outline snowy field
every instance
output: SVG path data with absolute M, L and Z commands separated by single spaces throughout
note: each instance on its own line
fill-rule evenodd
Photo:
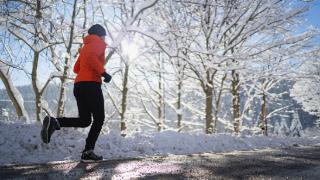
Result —
M 306 137 L 302 138 L 284 137 L 243 136 L 235 136 L 228 134 L 219 134 L 215 135 L 197 134 L 178 133 L 173 131 L 164 131 L 164 132 L 147 135 L 136 134 L 125 138 L 121 137 L 119 133 L 113 132 L 99 137 L 96 147 L 96 152 L 103 155 L 105 159 L 116 159 L 130 157 L 135 157 L 159 155 L 180 154 L 186 154 L 206 152 L 227 152 L 241 150 L 251 150 L 265 148 L 272 148 L 285 147 L 295 145 L 310 145 L 320 143 L 320 137 Z M 27 163 L 42 163 L 67 160 L 79 160 L 81 152 L 84 146 L 86 134 L 79 132 L 72 128 L 56 131 L 52 137 L 50 144 L 43 144 L 39 136 L 41 127 L 40 123 L 31 124 L 15 123 L 8 123 L 0 122 L 0 150 L 1 156 L 0 161 L 0 165 Z

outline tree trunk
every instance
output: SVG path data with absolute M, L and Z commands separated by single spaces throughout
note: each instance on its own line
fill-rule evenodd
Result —
M 214 126 L 213 133 L 215 133 L 217 128 L 218 114 L 220 110 L 220 104 L 222 96 L 223 89 L 224 87 L 224 83 L 227 77 L 227 74 L 225 74 L 222 78 L 221 80 L 219 92 L 217 97 L 216 98 L 215 106 L 214 117 Z
M 259 126 L 261 129 L 262 133 L 266 136 L 268 136 L 267 121 L 267 109 L 266 105 L 267 107 L 266 95 L 264 91 L 262 97 L 262 102 L 260 116 L 259 115 L 260 121 Z
M 158 84 L 158 91 L 159 89 L 158 96 L 158 109 L 157 107 L 158 111 L 158 130 L 159 132 L 163 130 L 163 103 L 164 103 L 163 101 L 162 90 L 163 92 L 162 81 L 161 66 L 160 62 L 159 64 L 160 66 L 158 75 L 159 79 Z
M 41 95 L 37 80 L 38 80 L 37 76 L 37 72 L 40 54 L 40 52 L 35 50 L 34 49 L 33 61 L 31 77 L 32 81 L 32 86 L 35 94 L 36 116 L 36 120 L 39 121 L 40 121 L 41 117 L 41 106 L 42 108 L 41 101 Z M 42 17 L 41 12 L 41 1 L 39 0 L 37 0 L 36 12 L 35 21 L 35 32 L 34 43 L 35 45 L 39 43 L 38 37 L 39 35 L 38 28 L 37 30 L 38 23 Z
M 25 117 L 28 122 L 29 120 L 29 118 L 27 112 L 24 107 L 23 100 L 22 96 L 16 87 L 13 86 L 13 83 L 9 75 L 8 74 L 8 70 L 7 65 L 6 65 L 0 61 L 1 66 L 0 69 L 0 77 L 5 87 L 9 97 L 15 108 L 18 118 Z
M 178 85 L 178 91 L 177 108 L 178 112 L 177 113 L 177 126 L 179 130 L 181 129 L 182 125 L 182 115 L 181 98 L 182 82 L 183 81 L 179 80 Z
M 213 98 L 213 89 L 212 87 L 207 85 L 205 90 L 206 100 L 205 115 L 206 125 L 205 130 L 206 134 L 212 134 L 213 132 L 214 127 L 213 126 L 213 114 L 212 116 L 213 109 L 212 111 L 213 105 L 212 106 Z
M 125 116 L 127 104 L 128 85 L 129 66 L 130 65 L 125 64 L 125 68 L 123 84 L 122 97 L 121 107 L 120 118 L 120 128 L 121 134 L 123 137 L 126 136 L 126 132 L 125 131 L 127 128 L 125 120 Z
M 241 124 L 240 113 L 240 104 L 239 81 L 239 74 L 235 71 L 237 70 L 232 70 L 232 81 L 231 86 L 232 84 L 231 90 L 233 98 L 232 96 L 233 117 L 234 127 L 234 131 L 236 134 L 240 133 Z
M 32 86 L 35 94 L 36 116 L 36 120 L 39 121 L 40 121 L 41 117 L 41 95 L 40 90 L 37 83 L 37 74 L 38 64 L 40 52 L 34 51 L 33 63 L 31 76 L 32 82 Z
M 74 32 L 75 20 L 76 14 L 77 0 L 74 0 L 72 17 L 71 22 L 70 33 L 69 40 L 67 48 L 67 53 L 68 57 L 65 57 L 65 64 L 62 77 L 61 78 L 61 86 L 59 95 L 58 106 L 57 117 L 60 117 L 64 115 L 65 100 L 66 90 L 66 84 L 68 76 L 68 72 L 70 68 L 71 54 L 71 50 L 73 42 L 73 36 Z
M 161 54 L 159 52 L 159 64 L 158 69 L 159 67 L 158 76 L 158 108 L 157 106 L 158 114 L 158 124 L 157 122 L 158 131 L 161 132 L 164 128 L 165 111 L 164 94 L 163 74 L 163 58 L 161 58 Z

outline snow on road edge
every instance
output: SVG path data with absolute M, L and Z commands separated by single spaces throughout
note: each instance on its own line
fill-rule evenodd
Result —
M 120 136 L 116 131 L 99 137 L 95 150 L 98 154 L 102 154 L 107 159 L 111 159 L 157 155 L 180 154 L 186 154 L 208 152 L 228 152 L 238 150 L 250 150 L 266 148 L 272 148 L 292 146 L 293 144 L 306 145 L 318 144 L 320 141 L 319 137 L 298 138 L 290 137 L 285 137 L 243 136 L 236 136 L 229 134 L 219 134 L 213 135 L 199 134 L 179 133 L 172 131 L 163 131 L 165 132 L 150 134 L 137 134 L 124 138 Z M 16 164 L 43 163 L 55 161 L 74 160 L 78 160 L 83 149 L 85 141 L 86 135 L 77 131 L 73 128 L 65 129 L 55 132 L 53 136 L 50 144 L 45 144 L 41 142 L 40 136 L 41 124 L 39 123 L 30 124 L 16 123 L 8 123 L 0 122 L 0 152 L 2 156 L 0 159 L 0 165 Z

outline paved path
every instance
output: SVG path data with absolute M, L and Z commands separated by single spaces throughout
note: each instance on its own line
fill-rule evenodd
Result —
M 309 147 L 293 147 L 275 150 L 276 149 L 268 149 L 253 151 L 247 151 L 227 153 L 210 153 L 186 155 L 175 155 L 164 157 L 150 157 L 138 159 L 114 160 L 107 160 L 97 163 L 66 162 L 50 164 L 25 165 L 7 166 L 0 166 L 0 179 L 167 179 L 261 179 L 311 179 L 320 180 L 320 146 L 311 146 Z

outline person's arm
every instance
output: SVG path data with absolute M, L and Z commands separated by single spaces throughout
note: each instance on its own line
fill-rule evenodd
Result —
M 106 63 L 105 52 L 104 52 L 101 57 L 103 60 L 103 64 L 105 67 Z
M 74 73 L 78 74 L 80 70 L 80 56 L 79 56 L 75 64 L 73 69 Z
M 83 59 L 86 64 L 94 70 L 97 74 L 102 75 L 105 71 L 103 64 L 99 61 L 98 57 L 95 53 L 91 52 L 88 52 L 85 58 Z

